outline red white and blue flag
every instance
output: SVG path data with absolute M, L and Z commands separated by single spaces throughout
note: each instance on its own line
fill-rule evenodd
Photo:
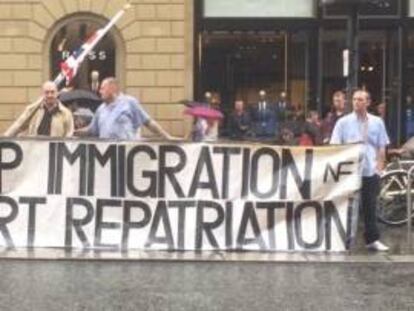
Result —
M 81 47 L 76 50 L 64 61 L 60 65 L 61 73 L 64 75 L 67 85 L 71 83 L 69 82 L 76 76 L 78 69 L 85 58 L 93 49 L 100 40 L 103 37 L 99 35 L 102 29 L 100 29 L 92 35 Z
M 78 49 L 71 54 L 65 61 L 61 63 L 61 71 L 54 81 L 58 87 L 65 79 L 67 86 L 72 79 L 76 76 L 78 69 L 86 57 L 95 47 L 102 38 L 108 33 L 111 28 L 122 16 L 130 7 L 128 3 L 124 8 L 117 13 L 108 23 L 105 27 L 98 30 Z

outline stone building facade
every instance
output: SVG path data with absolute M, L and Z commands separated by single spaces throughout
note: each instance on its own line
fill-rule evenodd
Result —
M 169 131 L 176 135 L 182 135 L 187 131 L 183 116 L 183 106 L 177 102 L 183 99 L 192 97 L 193 55 L 193 12 L 192 1 L 184 0 L 130 0 L 132 6 L 111 31 L 116 51 L 116 67 L 115 74 L 120 80 L 125 91 L 141 100 L 146 110 Z M 103 25 L 121 9 L 126 2 L 122 0 L 1 0 L 0 5 L 0 131 L 3 132 L 23 109 L 25 105 L 37 99 L 39 95 L 42 82 L 52 78 L 51 68 L 51 46 L 53 38 L 62 25 L 69 25 L 78 19 L 91 20 Z

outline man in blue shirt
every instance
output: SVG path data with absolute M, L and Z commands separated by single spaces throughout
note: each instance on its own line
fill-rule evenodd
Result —
M 332 134 L 330 144 L 363 143 L 362 166 L 362 175 L 361 206 L 364 216 L 366 248 L 370 250 L 381 251 L 387 251 L 388 247 L 379 241 L 380 236 L 377 224 L 376 207 L 376 202 L 379 191 L 379 173 L 384 169 L 385 157 L 385 148 L 389 143 L 389 139 L 382 119 L 367 112 L 370 101 L 370 96 L 368 92 L 364 90 L 356 90 L 353 95 L 352 101 L 353 107 L 352 113 L 343 117 L 337 121 Z
M 100 88 L 100 92 L 103 102 L 98 108 L 92 121 L 88 127 L 77 130 L 75 134 L 82 136 L 90 135 L 105 139 L 128 140 L 140 139 L 140 127 L 143 125 L 153 132 L 168 140 L 172 140 L 174 138 L 166 132 L 157 122 L 150 117 L 142 107 L 138 100 L 133 97 L 121 93 L 119 84 L 115 78 L 110 77 L 103 80 Z

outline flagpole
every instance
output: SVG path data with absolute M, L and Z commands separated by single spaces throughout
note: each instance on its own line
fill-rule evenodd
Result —
M 79 66 L 83 61 L 86 57 L 94 48 L 99 42 L 109 31 L 116 23 L 131 7 L 131 3 L 126 3 L 122 9 L 106 24 L 104 28 L 98 30 L 93 37 L 87 40 L 83 45 L 87 46 L 77 58 L 75 66 Z M 63 69 L 55 79 L 54 82 L 58 88 L 62 82 L 66 79 L 67 81 L 67 74 L 66 76 Z M 86 44 L 91 41 L 90 45 Z M 70 59 L 73 55 L 69 57 Z

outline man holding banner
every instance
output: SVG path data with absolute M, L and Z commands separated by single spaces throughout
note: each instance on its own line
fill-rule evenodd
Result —
M 51 81 L 46 81 L 42 87 L 42 95 L 43 95 L 39 101 L 27 106 L 25 110 L 6 132 L 4 136 L 13 137 L 27 130 L 27 136 L 40 136 L 63 137 L 69 137 L 73 135 L 74 127 L 73 117 L 71 111 L 67 108 L 57 99 L 58 93 L 57 87 L 55 83 Z
M 152 132 L 168 140 L 173 140 L 173 137 L 164 130 L 156 121 L 152 119 L 142 107 L 136 98 L 121 93 L 118 81 L 114 77 L 110 77 L 103 80 L 100 88 L 100 92 L 103 102 L 96 112 L 91 124 L 87 127 L 77 130 L 75 134 L 81 136 L 86 136 L 90 135 L 105 139 L 128 140 L 133 140 L 140 137 L 140 128 L 143 124 Z
M 341 118 L 336 124 L 333 131 L 330 142 L 332 144 L 363 143 L 362 166 L 361 208 L 363 212 L 365 228 L 365 239 L 367 249 L 375 251 L 388 251 L 388 247 L 379 241 L 380 236 L 377 224 L 376 207 L 377 196 L 379 192 L 379 173 L 384 169 L 385 155 L 385 148 L 389 143 L 389 139 L 382 119 L 367 112 L 370 101 L 370 94 L 365 90 L 360 89 L 355 91 L 352 98 L 353 108 L 353 113 Z
M 73 118 L 71 114 L 57 99 L 58 89 L 65 80 L 68 86 L 72 80 L 76 75 L 80 66 L 87 56 L 95 47 L 98 43 L 109 31 L 131 6 L 128 2 L 104 27 L 98 30 L 63 62 L 61 64 L 61 71 L 54 81 L 48 81 L 43 86 L 43 97 L 41 97 L 34 103 L 28 106 L 23 113 L 5 132 L 3 136 L 10 137 L 16 136 L 21 132 L 28 129 L 29 135 L 42 135 L 58 137 L 65 137 L 72 136 L 74 131 Z

